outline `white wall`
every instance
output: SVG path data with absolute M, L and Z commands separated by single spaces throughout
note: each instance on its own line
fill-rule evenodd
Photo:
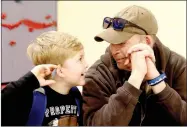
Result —
M 143 6 L 151 10 L 157 19 L 159 27 L 159 30 L 157 35 L 163 43 L 171 49 L 182 55 L 186 58 L 186 1 L 58 1 L 58 30 L 62 31 L 67 32 L 76 36 L 82 41 L 85 47 L 86 58 L 89 65 L 93 64 L 100 56 L 100 55 L 104 53 L 105 49 L 108 45 L 108 43 L 99 43 L 94 41 L 94 36 L 99 33 L 102 29 L 102 21 L 105 16 L 110 16 L 112 17 L 118 12 L 129 5 L 135 4 L 138 5 Z
M 156 18 L 157 18 L 159 27 L 158 36 L 164 44 L 177 52 L 182 55 L 186 57 L 186 1 L 142 1 L 103 1 L 59 1 L 58 6 L 58 30 L 66 32 L 75 35 L 80 38 L 83 42 L 85 46 L 87 59 L 89 64 L 91 64 L 104 52 L 106 47 L 109 43 L 98 43 L 94 41 L 93 37 L 102 30 L 102 21 L 105 16 L 112 16 L 119 11 L 129 5 L 135 4 L 143 6 L 149 9 L 154 13 Z

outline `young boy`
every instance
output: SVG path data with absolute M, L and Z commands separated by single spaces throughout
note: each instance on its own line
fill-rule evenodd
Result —
M 72 88 L 76 88 L 76 86 L 84 86 L 85 82 L 84 76 L 86 71 L 87 65 L 84 58 L 84 51 L 83 46 L 80 41 L 76 38 L 68 34 L 56 31 L 50 31 L 42 34 L 35 39 L 28 47 L 27 52 L 34 65 L 36 65 L 32 70 L 22 77 L 17 81 L 9 83 L 2 91 L 2 125 L 10 125 L 21 126 L 30 125 L 28 123 L 31 113 L 33 102 L 33 91 L 41 86 L 44 89 L 47 100 L 46 107 L 43 119 L 41 125 L 46 126 L 54 126 L 52 125 L 61 126 L 81 126 L 83 122 L 82 121 L 82 112 L 77 108 L 83 109 L 77 105 L 75 97 L 82 101 L 80 92 L 78 90 L 72 90 Z M 53 75 L 49 75 L 53 72 Z M 38 115 L 35 116 L 38 117 Z

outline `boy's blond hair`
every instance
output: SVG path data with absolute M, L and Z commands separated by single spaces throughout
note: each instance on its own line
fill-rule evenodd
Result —
M 34 65 L 45 64 L 50 64 L 63 65 L 64 61 L 69 58 L 72 57 L 78 53 L 83 47 L 83 46 L 79 40 L 77 38 L 66 33 L 61 32 L 57 31 L 47 31 L 49 32 L 45 32 L 40 35 L 34 40 L 31 43 L 28 47 L 27 49 L 27 53 Z

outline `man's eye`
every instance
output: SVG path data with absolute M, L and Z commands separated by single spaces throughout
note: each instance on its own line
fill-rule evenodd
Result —
M 122 43 L 123 47 L 126 43 Z

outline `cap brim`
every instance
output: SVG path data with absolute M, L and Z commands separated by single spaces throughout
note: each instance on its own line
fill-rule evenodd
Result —
M 100 42 L 104 40 L 104 41 L 114 44 L 119 44 L 126 41 L 127 40 L 131 38 L 134 34 L 135 33 L 131 33 L 124 31 L 117 31 L 112 28 L 109 28 L 105 30 L 99 34 L 94 37 L 95 41 Z

